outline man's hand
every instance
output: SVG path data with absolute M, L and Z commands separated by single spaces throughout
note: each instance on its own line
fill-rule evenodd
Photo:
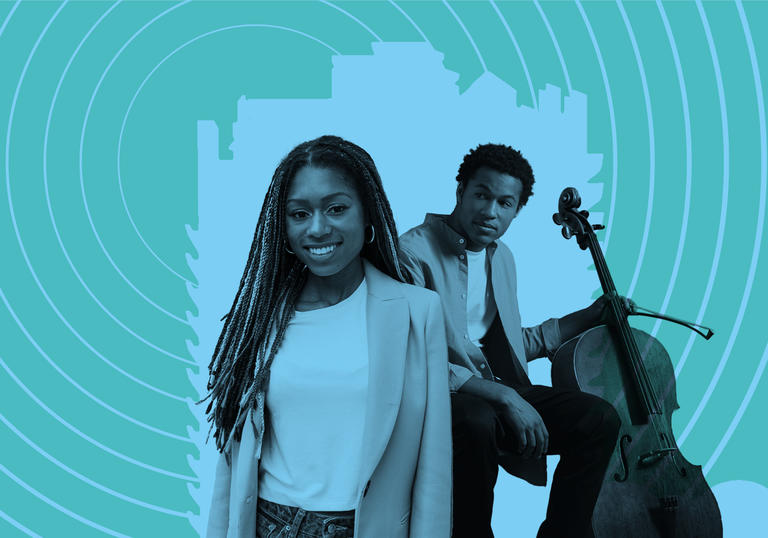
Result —
M 549 437 L 548 432 L 538 412 L 513 389 L 502 384 L 473 376 L 461 387 L 460 391 L 470 393 L 485 399 L 499 410 L 499 414 L 504 422 L 512 431 L 518 446 L 518 452 L 525 458 L 540 458 L 548 453 Z
M 506 424 L 510 426 L 518 443 L 518 452 L 524 458 L 534 458 L 538 459 L 547 454 L 549 442 L 549 435 L 545 425 L 538 412 L 513 389 L 497 382 L 499 395 L 496 398 L 496 403 Z
M 594 326 L 607 323 L 611 319 L 610 312 L 611 294 L 605 293 L 598 298 L 588 307 L 584 309 L 585 315 L 585 322 L 591 326 L 585 328 L 585 330 Z M 634 311 L 636 304 L 630 299 L 623 296 L 618 296 L 621 304 L 624 310 L 624 314 L 628 315 Z
M 561 335 L 561 341 L 564 342 L 581 333 L 589 329 L 598 325 L 605 324 L 611 319 L 610 310 L 611 296 L 606 293 L 601 296 L 597 299 L 589 306 L 581 310 L 576 311 L 560 319 L 559 324 Z M 624 310 L 624 314 L 628 315 L 634 312 L 636 305 L 632 300 L 626 297 L 619 296 L 620 302 Z

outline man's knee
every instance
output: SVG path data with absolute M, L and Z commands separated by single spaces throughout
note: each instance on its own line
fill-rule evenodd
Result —
M 454 444 L 478 446 L 491 446 L 495 449 L 496 439 L 497 419 L 495 410 L 491 404 L 482 398 L 467 394 L 456 393 L 451 396 L 452 412 L 452 427 Z
M 621 420 L 617 412 L 613 406 L 607 402 L 604 402 L 603 410 L 601 410 L 602 418 L 603 430 L 607 435 L 617 439 L 621 426 Z
M 609 403 L 597 397 L 593 397 L 592 404 L 589 411 L 588 421 L 590 428 L 589 436 L 596 441 L 602 441 L 603 444 L 612 448 L 617 440 L 621 425 L 621 419 L 613 406 Z

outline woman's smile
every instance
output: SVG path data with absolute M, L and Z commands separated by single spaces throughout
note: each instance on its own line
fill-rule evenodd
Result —
M 330 256 L 335 251 L 337 246 L 341 244 L 341 242 L 337 243 L 334 243 L 322 246 L 309 246 L 303 247 L 313 256 L 319 258 L 326 258 Z

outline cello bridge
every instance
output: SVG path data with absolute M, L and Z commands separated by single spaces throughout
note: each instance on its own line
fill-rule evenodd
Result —
M 638 457 L 638 465 L 642 467 L 647 467 L 653 465 L 665 456 L 670 453 L 676 450 L 673 448 L 662 448 L 664 449 L 659 449 L 649 452 Z

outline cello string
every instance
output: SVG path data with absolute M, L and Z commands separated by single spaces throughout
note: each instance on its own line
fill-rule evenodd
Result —
M 668 441 L 669 436 L 665 428 L 659 426 L 658 419 L 661 410 L 658 399 L 645 366 L 642 361 L 640 353 L 615 289 L 605 290 L 605 292 L 612 293 L 610 305 L 619 334 L 624 346 L 638 386 L 640 399 L 644 405 L 649 425 L 653 431 L 655 440 L 660 443 L 662 449 L 672 449 Z M 612 284 L 606 262 L 599 247 L 593 250 L 597 243 L 594 237 L 591 237 L 593 258 L 599 271 L 605 272 L 607 276 L 606 280 Z
M 612 312 L 622 340 L 637 381 L 641 399 L 647 413 L 649 424 L 653 429 L 656 441 L 660 443 L 662 449 L 672 449 L 668 440 L 672 433 L 667 431 L 666 423 L 658 424 L 661 407 L 659 399 L 644 363 L 628 322 L 614 285 L 610 290 L 603 290 L 613 294 L 610 303 Z M 591 250 L 596 266 L 602 272 L 606 274 L 606 281 L 613 284 L 607 264 L 593 232 L 590 237 L 591 241 Z
M 658 399 L 649 378 L 627 320 L 616 298 L 618 295 L 609 270 L 593 229 L 586 217 L 573 210 L 568 210 L 578 223 L 581 234 L 586 234 L 587 244 L 596 267 L 603 291 L 611 296 L 610 305 L 621 342 L 634 375 L 639 398 L 643 406 L 649 425 L 655 433 L 655 439 L 664 439 L 666 435 L 660 434 L 656 416 L 660 410 Z
M 587 232 L 588 244 L 602 283 L 604 282 L 603 291 L 611 295 L 610 305 L 617 328 L 636 379 L 641 399 L 651 422 L 650 414 L 659 414 L 660 408 L 659 401 L 642 360 L 640 354 L 623 310 L 618 303 L 618 295 L 606 262 L 591 226 Z
M 614 300 L 610 300 L 610 305 L 618 332 L 628 356 L 629 363 L 633 370 L 638 387 L 639 395 L 643 403 L 646 413 L 650 413 L 651 402 L 649 402 L 649 396 L 643 382 L 642 370 L 638 366 L 636 358 L 632 356 L 632 351 L 626 333 L 620 322 L 621 317 L 617 308 Z M 603 292 L 612 296 L 616 296 L 616 289 L 606 262 L 598 243 L 595 235 L 590 226 L 587 231 L 588 245 L 600 279 L 603 286 Z

